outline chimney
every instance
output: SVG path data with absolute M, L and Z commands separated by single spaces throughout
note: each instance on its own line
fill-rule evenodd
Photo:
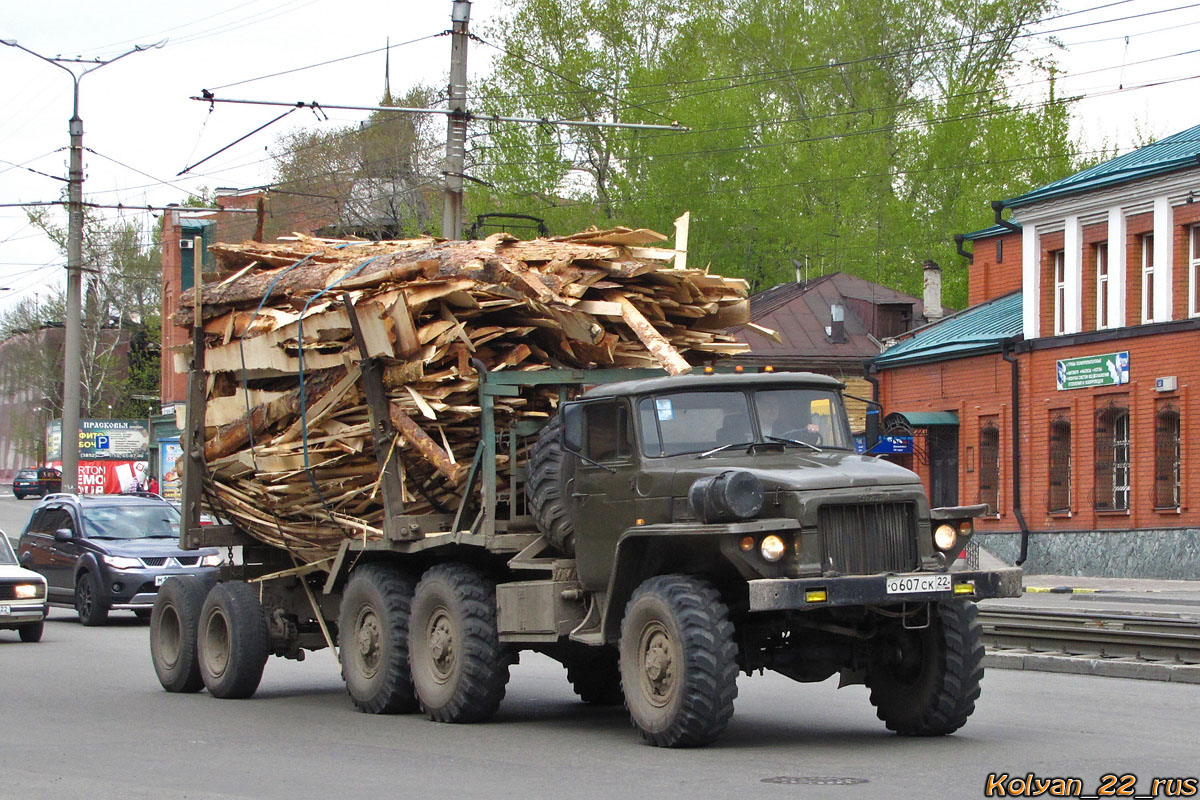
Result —
M 833 343 L 842 343 L 846 341 L 845 333 L 844 314 L 844 306 L 839 303 L 835 303 L 831 305 L 831 324 L 828 330 L 830 339 Z
M 929 323 L 939 320 L 944 316 L 942 305 L 942 274 L 941 269 L 937 263 L 931 260 L 927 260 L 923 263 L 924 281 L 923 279 L 924 293 L 923 301 L 924 309 L 924 315 Z

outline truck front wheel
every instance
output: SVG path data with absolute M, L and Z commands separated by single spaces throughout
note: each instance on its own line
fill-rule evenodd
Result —
M 201 611 L 198 633 L 198 661 L 204 684 L 212 696 L 224 699 L 244 699 L 252 696 L 258 688 L 269 652 L 266 621 L 256 588 L 246 583 L 220 583 L 209 592 Z
M 416 581 L 383 564 L 367 564 L 354 569 L 344 593 L 338 622 L 340 659 L 348 693 L 359 711 L 376 714 L 413 712 L 417 709 L 409 665 L 409 621 Z
M 726 606 L 715 588 L 709 582 L 687 575 L 669 575 L 648 579 L 637 588 L 626 607 L 620 639 L 620 673 L 627 706 L 633 722 L 650 745 L 672 747 L 699 746 L 711 743 L 724 731 L 733 712 L 737 678 L 736 648 Z
M 975 605 L 968 600 L 943 601 L 930 607 L 929 625 L 920 629 L 907 629 L 896 623 L 881 637 L 876 648 L 875 663 L 868 671 L 866 683 L 870 691 L 870 700 L 888 729 L 905 736 L 937 736 L 949 734 L 962 727 L 973 712 L 984 670 L 982 632 Z
M 425 572 L 415 590 L 409 634 L 409 650 L 413 685 L 421 706 L 429 718 L 439 722 L 466 723 L 486 720 L 496 712 L 504 696 L 512 660 L 511 653 L 498 640 L 495 584 L 474 567 L 451 563 L 434 566 Z

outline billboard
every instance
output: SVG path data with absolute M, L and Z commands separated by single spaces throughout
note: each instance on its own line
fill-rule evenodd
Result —
M 181 500 L 182 492 L 181 474 L 176 470 L 176 462 L 182 456 L 183 452 L 179 439 L 159 439 L 159 465 L 160 487 L 159 493 L 168 500 L 177 501 Z
M 123 461 L 147 461 L 149 454 L 149 431 L 145 420 L 113 419 L 81 419 L 79 434 L 79 460 L 84 461 L 104 460 Z M 62 439 L 61 420 L 54 420 L 47 425 L 46 435 L 48 460 L 55 461 L 62 459 Z

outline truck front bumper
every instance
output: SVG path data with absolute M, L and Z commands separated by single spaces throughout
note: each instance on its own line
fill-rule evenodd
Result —
M 934 591 L 888 592 L 888 579 L 902 576 L 883 574 L 860 576 L 755 579 L 749 581 L 749 611 L 801 610 L 845 606 L 879 606 L 953 599 L 975 600 L 998 597 L 1017 597 L 1022 593 L 1022 569 L 1014 567 L 998 570 L 958 571 L 943 573 L 905 573 L 903 577 L 931 577 L 939 575 L 950 575 L 951 588 Z

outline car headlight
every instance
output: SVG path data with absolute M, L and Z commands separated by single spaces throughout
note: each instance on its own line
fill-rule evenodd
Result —
M 783 540 L 777 535 L 772 534 L 763 538 L 759 547 L 761 556 L 769 562 L 774 562 L 779 560 L 783 556 L 787 549 Z
M 953 525 L 943 523 L 936 528 L 933 535 L 934 544 L 940 550 L 945 551 L 949 551 L 953 549 L 957 541 L 957 533 Z
M 138 568 L 142 566 L 140 559 L 130 557 L 105 555 L 102 558 L 104 562 L 117 569 L 131 569 Z
M 210 554 L 202 557 L 200 564 L 205 567 L 212 567 L 221 566 L 223 562 L 222 556 L 219 554 Z
M 15 599 L 33 599 L 42 595 L 42 584 L 19 584 L 14 587 L 14 593 Z

